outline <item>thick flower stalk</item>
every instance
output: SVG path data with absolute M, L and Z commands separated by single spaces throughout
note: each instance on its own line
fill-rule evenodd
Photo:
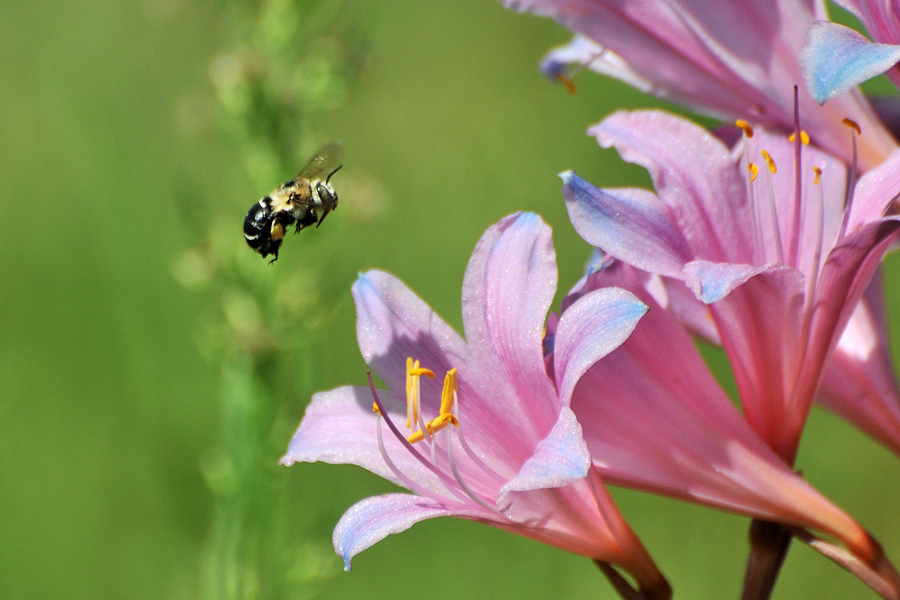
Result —
M 900 152 L 858 180 L 841 162 L 820 151 L 766 132 L 748 133 L 732 152 L 706 131 L 685 120 L 660 112 L 617 113 L 590 130 L 603 147 L 615 146 L 626 160 L 648 167 L 658 194 L 636 189 L 600 190 L 569 172 L 563 174 L 565 196 L 572 221 L 583 238 L 617 258 L 640 269 L 683 282 L 697 300 L 707 305 L 718 335 L 731 362 L 748 423 L 788 465 L 793 464 L 803 428 L 827 359 L 900 225 L 900 221 L 883 215 L 900 190 Z
M 623 343 L 647 308 L 623 289 L 603 289 L 588 295 L 560 323 L 556 344 L 578 348 L 558 364 L 556 380 L 546 374 L 543 351 L 545 317 L 556 291 L 557 273 L 549 228 L 534 214 L 516 214 L 489 228 L 475 249 L 465 274 L 462 297 L 465 340 L 444 323 L 427 305 L 390 274 L 373 270 L 361 276 L 353 287 L 359 344 L 363 357 L 389 389 L 347 386 L 315 395 L 282 463 L 313 461 L 357 464 L 411 491 L 367 498 L 349 509 L 334 530 L 334 545 L 349 570 L 351 557 L 392 533 L 401 532 L 420 520 L 448 515 L 478 521 L 594 559 L 616 584 L 625 580 L 608 570 L 609 563 L 621 567 L 637 581 L 643 598 L 669 598 L 670 588 L 604 488 L 569 402 L 584 361 L 595 360 Z
M 542 63 L 542 70 L 553 78 L 564 77 L 570 64 L 588 68 L 619 79 L 639 89 L 717 117 L 740 118 L 773 130 L 793 130 L 794 86 L 804 83 L 800 54 L 808 30 L 814 21 L 828 18 L 822 0 L 775 0 L 767 4 L 730 0 L 502 0 L 507 7 L 553 18 L 577 34 L 571 44 L 551 51 Z M 860 125 L 865 134 L 860 138 L 860 165 L 866 169 L 879 164 L 897 145 L 861 94 L 855 90 L 821 107 L 806 92 L 800 96 L 800 110 L 815 143 L 849 162 L 851 158 L 841 120 L 848 117 Z
M 893 0 L 875 2 L 870 0 L 836 0 L 836 4 L 852 13 L 860 20 L 874 40 L 870 41 L 851 28 L 825 20 L 818 20 L 810 27 L 802 53 L 802 64 L 809 93 L 821 104 L 842 95 L 864 81 L 883 73 L 900 88 L 900 70 L 895 68 L 900 58 L 900 2 Z

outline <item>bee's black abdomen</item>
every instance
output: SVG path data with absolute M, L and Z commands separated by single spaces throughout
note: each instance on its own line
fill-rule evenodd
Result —
M 281 238 L 277 240 L 272 238 L 271 232 L 274 219 L 270 206 L 271 201 L 268 196 L 253 205 L 249 210 L 245 218 L 243 229 L 245 240 L 250 247 L 264 257 L 274 254 L 277 260 L 278 251 L 282 242 Z

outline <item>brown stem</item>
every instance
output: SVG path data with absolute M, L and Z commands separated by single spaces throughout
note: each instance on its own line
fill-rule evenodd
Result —
M 741 600 L 769 600 L 792 539 L 792 533 L 779 524 L 755 519 L 751 523 L 749 538 L 751 547 L 746 570 Z
M 670 600 L 672 596 L 672 590 L 665 578 L 660 580 L 651 588 L 642 588 L 636 591 L 629 582 L 610 564 L 599 560 L 594 560 L 595 563 L 621 597 L 625 600 Z

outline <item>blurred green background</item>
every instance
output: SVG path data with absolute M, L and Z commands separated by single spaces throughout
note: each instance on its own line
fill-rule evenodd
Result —
M 423 523 L 358 555 L 352 573 L 342 573 L 330 547 L 332 528 L 344 510 L 363 497 L 392 490 L 389 484 L 354 467 L 321 465 L 275 466 L 314 391 L 365 380 L 365 366 L 357 351 L 349 287 L 358 272 L 376 266 L 396 273 L 458 328 L 460 284 L 472 246 L 486 227 L 513 210 L 536 210 L 553 226 L 563 290 L 577 281 L 589 250 L 569 226 L 555 173 L 568 168 L 603 186 L 647 184 L 646 174 L 597 147 L 584 130 L 616 107 L 659 105 L 619 84 L 584 72 L 573 96 L 539 76 L 536 65 L 544 50 L 569 38 L 554 22 L 506 12 L 496 0 L 252 2 L 247 14 L 270 11 L 260 28 L 249 32 L 235 3 L 183 0 L 85 1 L 0 4 L 0 253 L 0 390 L 0 598 L 225 598 L 218 578 L 229 568 L 227 596 L 250 598 L 560 598 L 615 598 L 614 593 L 590 561 L 472 523 L 446 518 Z M 737 598 L 741 584 L 748 519 L 640 494 L 613 489 L 625 513 L 682 598 Z M 872 530 L 895 560 L 900 559 L 900 462 L 821 410 L 814 412 L 797 465 L 811 481 Z M 286 22 L 305 41 L 298 55 L 315 57 L 290 75 L 307 86 L 286 100 L 311 103 L 273 154 L 227 113 L 229 64 L 242 41 L 277 44 Z M 273 267 L 244 247 L 239 226 L 249 205 L 296 171 L 319 143 L 342 139 L 346 165 L 335 180 L 342 205 L 325 227 L 288 239 Z M 806 548 L 794 546 L 774 597 L 876 597 L 848 574 Z M 900 284 L 897 259 L 887 263 L 889 294 Z M 252 482 L 240 478 L 259 464 L 273 466 Z M 244 414 L 229 403 L 253 397 Z M 721 354 L 709 356 L 727 382 Z M 219 251 L 224 265 L 209 262 Z

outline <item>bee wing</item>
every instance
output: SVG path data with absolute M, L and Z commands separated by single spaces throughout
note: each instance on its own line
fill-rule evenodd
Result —
M 306 178 L 311 180 L 320 179 L 325 179 L 340 167 L 342 148 L 340 142 L 332 142 L 321 149 L 312 157 L 307 165 L 301 170 L 296 179 Z

